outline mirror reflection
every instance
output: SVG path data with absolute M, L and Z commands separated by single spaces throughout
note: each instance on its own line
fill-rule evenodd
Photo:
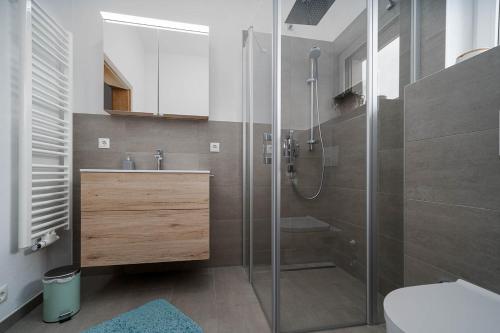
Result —
M 135 26 L 104 22 L 103 27 L 104 75 L 104 109 L 128 112 L 154 113 L 157 108 L 158 79 L 157 70 L 158 66 L 157 61 L 158 44 L 156 30 Z
M 208 119 L 209 111 L 209 44 L 208 27 L 183 23 L 103 12 L 103 76 L 104 80 L 103 89 L 104 110 L 111 114 L 143 116 L 150 115 L 157 115 L 169 118 L 185 118 Z

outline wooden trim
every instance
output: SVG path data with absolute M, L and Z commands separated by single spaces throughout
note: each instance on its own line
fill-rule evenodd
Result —
M 130 88 L 127 83 L 123 81 L 120 77 L 111 67 L 105 60 L 104 65 L 104 82 L 110 86 L 129 90 Z
M 112 91 L 112 109 L 115 110 L 125 112 L 131 112 L 131 90 L 114 87 L 111 87 Z
M 158 115 L 154 113 L 142 112 L 134 112 L 118 110 L 105 110 L 104 111 L 111 115 L 116 116 L 120 116 L 143 117 L 152 117 L 159 118 L 167 120 L 183 120 L 204 121 L 208 121 L 210 117 L 206 116 L 184 115 L 166 114 L 158 116 Z
M 124 111 L 118 110 L 107 110 L 105 109 L 104 111 L 111 115 L 116 116 L 122 116 L 141 117 L 151 117 L 155 116 L 153 113 L 139 112 Z
M 192 115 L 174 114 L 163 114 L 162 117 L 166 119 L 179 120 L 195 120 L 206 121 L 210 118 L 207 116 Z
M 132 106 L 131 102 L 132 96 L 132 91 L 130 86 L 124 80 L 116 70 L 114 70 L 112 65 L 107 63 L 106 57 L 104 63 L 104 83 L 111 88 L 111 106 L 112 110 L 118 110 L 124 112 L 132 112 Z

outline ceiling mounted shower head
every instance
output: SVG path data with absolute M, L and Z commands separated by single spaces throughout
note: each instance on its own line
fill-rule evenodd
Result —
M 309 58 L 311 59 L 315 59 L 319 58 L 321 54 L 321 50 L 320 48 L 315 46 L 316 47 L 312 47 L 309 52 Z
M 294 5 L 291 10 L 285 22 L 285 23 L 290 24 L 317 25 L 333 4 L 336 0 L 296 0 Z

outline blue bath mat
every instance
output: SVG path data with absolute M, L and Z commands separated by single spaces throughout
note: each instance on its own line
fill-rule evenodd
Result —
M 171 304 L 164 300 L 158 299 L 145 304 L 138 308 L 122 314 L 110 320 L 106 321 L 81 333 L 204 333 L 199 325 Z

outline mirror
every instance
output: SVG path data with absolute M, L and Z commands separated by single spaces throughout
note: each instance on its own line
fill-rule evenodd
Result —
M 159 114 L 169 117 L 205 116 L 208 117 L 209 113 L 209 43 L 207 35 L 191 34 L 175 31 L 159 30 Z
M 208 27 L 176 22 L 101 12 L 103 16 L 103 52 L 104 56 L 103 73 L 104 80 L 103 89 L 104 110 L 112 115 L 159 116 L 169 118 L 208 119 L 209 113 L 209 44 Z
M 104 109 L 122 112 L 136 112 L 153 114 L 157 112 L 158 80 L 157 70 L 158 66 L 157 57 L 158 46 L 156 30 L 135 26 L 104 22 L 103 26 L 104 70 Z

